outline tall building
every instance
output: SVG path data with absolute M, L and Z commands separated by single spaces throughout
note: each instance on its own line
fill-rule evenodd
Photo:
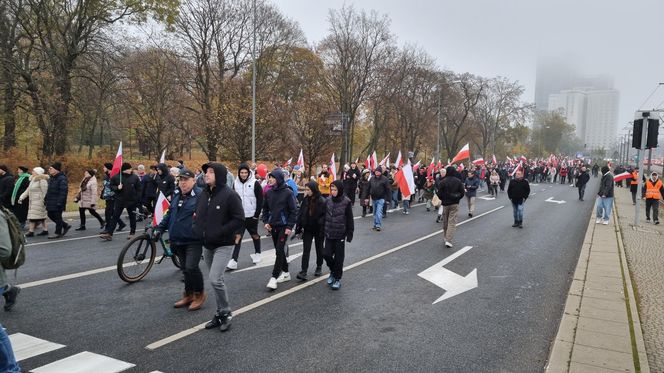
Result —
M 611 89 L 598 89 L 594 87 L 578 87 L 550 95 L 548 110 L 561 112 L 568 123 L 576 126 L 576 134 L 584 143 L 586 152 L 602 148 L 608 151 L 614 143 L 618 128 L 618 116 L 619 94 L 617 90 Z

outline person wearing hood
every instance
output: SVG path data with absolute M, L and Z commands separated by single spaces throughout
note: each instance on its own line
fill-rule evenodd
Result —
M 214 290 L 216 301 L 216 311 L 211 321 L 205 325 L 205 329 L 219 328 L 221 332 L 229 331 L 232 315 L 223 274 L 232 253 L 234 245 L 242 240 L 237 232 L 241 230 L 245 221 L 245 214 L 240 196 L 228 186 L 227 179 L 228 172 L 225 166 L 219 163 L 210 162 L 202 166 L 207 185 L 198 198 L 193 224 L 194 235 L 203 243 L 203 256 L 209 271 L 209 279 Z
M 106 227 L 105 231 L 100 234 L 100 238 L 110 242 L 123 210 L 127 211 L 130 222 L 130 233 L 127 237 L 127 241 L 134 237 L 136 230 L 136 210 L 140 201 L 140 197 L 142 194 L 142 185 L 137 175 L 134 174 L 130 163 L 126 162 L 121 165 L 121 172 L 111 178 L 110 188 L 115 194 L 115 203 L 112 220 Z
M 646 221 L 650 223 L 650 212 L 652 209 L 652 216 L 654 224 L 657 225 L 659 224 L 658 212 L 660 201 L 664 192 L 664 187 L 662 182 L 659 178 L 657 172 L 652 172 L 650 177 L 645 183 L 643 189 L 646 202 Z
M 62 164 L 59 162 L 55 162 L 50 166 L 48 171 L 51 176 L 48 183 L 48 187 L 45 199 L 46 210 L 49 218 L 56 224 L 54 236 L 49 236 L 48 239 L 55 239 L 63 237 L 72 227 L 63 220 L 62 215 L 66 207 L 66 204 L 68 192 L 68 185 L 67 178 L 62 171 Z
M 113 167 L 113 163 L 105 163 L 103 169 L 104 173 L 104 177 L 101 195 L 100 198 L 105 201 L 105 209 L 104 213 L 105 217 L 105 222 L 106 226 L 102 228 L 100 234 L 107 232 L 108 226 L 112 222 L 116 201 L 116 194 L 111 188 L 111 179 L 110 174 Z M 117 230 L 122 231 L 126 227 L 126 223 L 120 217 L 117 223 L 119 226 Z
M 303 250 L 301 271 L 296 277 L 301 280 L 307 280 L 307 274 L 312 243 L 315 239 L 316 263 L 315 276 L 321 276 L 322 274 L 324 235 L 324 226 L 325 200 L 321 195 L 316 182 L 311 181 L 305 185 L 305 191 L 303 200 L 298 213 L 295 233 L 303 239 Z
M 459 207 L 459 202 L 464 196 L 464 186 L 459 177 L 457 172 L 453 166 L 447 166 L 445 176 L 438 182 L 437 195 L 441 201 L 441 205 L 443 209 L 442 217 L 444 234 L 444 246 L 448 248 L 453 248 L 452 242 L 456 226 L 456 219 Z
M 353 206 L 355 202 L 356 193 L 358 188 L 358 183 L 361 177 L 360 171 L 357 167 L 357 163 L 352 162 L 347 170 L 346 169 L 343 176 L 344 190 L 346 195 L 350 200 Z
M 26 191 L 30 183 L 29 179 L 31 175 L 28 171 L 28 168 L 24 166 L 19 166 L 17 172 L 18 177 L 14 185 L 14 187 L 12 192 L 11 197 L 12 212 L 14 213 L 22 227 L 24 227 L 27 221 L 28 209 L 28 204 L 19 204 L 18 201 L 19 197 Z
M 155 182 L 157 183 L 158 191 L 164 194 L 165 197 L 170 201 L 175 191 L 175 179 L 170 173 L 168 166 L 164 163 L 157 164 L 157 174 L 155 177 Z
M 10 172 L 7 166 L 3 164 L 0 164 L 0 204 L 6 208 L 11 209 L 12 204 L 11 199 L 15 181 L 14 182 L 14 177 Z
M 378 166 L 374 172 L 374 176 L 369 181 L 369 195 L 373 203 L 374 221 L 373 230 L 378 231 L 382 230 L 382 221 L 385 203 L 386 199 L 391 197 L 391 192 L 390 181 L 382 173 L 382 167 Z
M 242 163 L 239 167 L 238 172 L 238 177 L 234 180 L 233 188 L 240 197 L 244 211 L 245 222 L 243 228 L 238 233 L 242 239 L 245 231 L 248 231 L 252 239 L 254 247 L 254 253 L 250 255 L 253 263 L 256 264 L 261 261 L 261 245 L 260 236 L 258 233 L 258 222 L 263 202 L 263 194 L 260 182 L 255 179 L 254 174 L 246 163 Z M 232 256 L 226 267 L 231 270 L 237 269 L 237 263 L 241 246 L 241 240 L 237 244 L 236 242 Z
M 33 173 L 30 177 L 30 182 L 28 187 L 19 197 L 17 203 L 20 205 L 24 203 L 28 205 L 28 211 L 27 218 L 29 223 L 26 237 L 31 237 L 35 236 L 34 230 L 41 224 L 43 231 L 37 235 L 40 236 L 48 236 L 48 229 L 45 222 L 47 215 L 44 202 L 48 187 L 48 182 L 49 176 L 45 174 L 45 170 L 41 167 L 33 167 Z M 24 202 L 27 198 L 27 203 Z
M 475 209 L 475 202 L 477 191 L 480 186 L 480 180 L 476 174 L 476 170 L 472 169 L 468 172 L 468 177 L 464 180 L 465 194 L 468 204 L 468 217 L 472 217 Z
M 364 169 L 358 184 L 359 194 L 360 203 L 362 207 L 362 217 L 366 217 L 367 209 L 372 209 L 369 203 L 370 193 L 370 189 L 369 178 L 371 173 L 369 169 Z
M 283 171 L 279 168 L 274 168 L 268 177 L 274 186 L 267 192 L 263 206 L 263 221 L 265 224 L 265 229 L 270 232 L 276 252 L 276 258 L 271 277 L 267 285 L 269 289 L 275 290 L 278 283 L 289 281 L 291 279 L 289 274 L 286 250 L 286 241 L 292 230 L 296 222 L 297 216 L 297 207 L 291 190 L 286 184 Z
M 349 243 L 353 240 L 354 226 L 354 222 L 351 202 L 344 194 L 344 189 L 343 182 L 337 180 L 332 183 L 330 189 L 331 197 L 326 200 L 324 217 L 325 225 L 325 245 L 323 251 L 323 256 L 330 270 L 330 275 L 326 283 L 334 290 L 339 290 L 341 286 L 341 280 L 342 276 L 345 252 L 345 242 Z

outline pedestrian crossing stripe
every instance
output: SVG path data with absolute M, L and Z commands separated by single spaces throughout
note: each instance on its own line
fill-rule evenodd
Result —
M 16 333 L 9 336 L 16 360 L 20 361 L 49 352 L 66 347 L 63 345 L 54 343 L 21 333 Z

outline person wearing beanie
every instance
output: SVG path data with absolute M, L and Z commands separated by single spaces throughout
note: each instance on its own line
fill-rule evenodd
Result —
M 193 228 L 195 236 L 201 239 L 204 248 L 203 255 L 206 264 L 209 270 L 209 280 L 214 291 L 217 305 L 215 315 L 205 326 L 205 330 L 217 328 L 222 332 L 229 330 L 232 315 L 223 275 L 228 261 L 231 256 L 234 245 L 240 242 L 240 235 L 236 233 L 242 228 L 245 220 L 245 214 L 240 197 L 228 185 L 228 171 L 224 165 L 212 162 L 202 166 L 207 186 L 200 195 L 197 202 Z
M 381 231 L 382 227 L 383 209 L 384 208 L 386 199 L 391 198 L 391 189 L 389 180 L 382 173 L 382 167 L 378 166 L 374 171 L 374 176 L 369 181 L 369 195 L 373 203 L 374 221 L 372 230 Z M 364 201 L 368 204 L 368 198 Z
M 242 239 L 245 231 L 248 231 L 252 239 L 254 247 L 254 253 L 250 255 L 253 263 L 256 264 L 261 261 L 261 245 L 260 236 L 258 232 L 258 223 L 263 201 L 263 194 L 260 182 L 256 180 L 252 171 L 246 163 L 242 163 L 239 167 L 238 172 L 238 176 L 234 181 L 233 188 L 240 197 L 243 206 L 245 221 L 244 227 L 238 233 Z M 237 269 L 237 263 L 241 246 L 241 239 L 240 242 L 236 243 L 233 252 L 232 257 L 227 264 L 227 268 L 232 270 Z
M 17 218 L 22 227 L 24 228 L 27 221 L 28 209 L 28 204 L 19 204 L 18 202 L 19 196 L 23 194 L 27 189 L 30 183 L 29 179 L 30 175 L 28 171 L 28 168 L 24 166 L 20 166 L 17 170 L 18 177 L 14 184 L 11 196 L 11 210 Z
M 341 286 L 341 280 L 342 276 L 345 252 L 345 242 L 349 243 L 353 240 L 354 226 L 354 222 L 351 203 L 349 198 L 344 195 L 344 187 L 342 182 L 338 180 L 332 183 L 331 188 L 331 196 L 326 200 L 324 220 L 325 244 L 323 251 L 324 258 L 330 270 L 330 275 L 326 283 L 334 290 L 339 290 Z
M 55 224 L 55 235 L 47 237 L 50 239 L 55 239 L 63 237 L 72 227 L 63 220 L 62 215 L 66 207 L 66 204 L 68 192 L 68 183 L 67 178 L 62 171 L 62 166 L 60 162 L 54 162 L 48 170 L 51 177 L 48 182 L 48 187 L 45 199 L 46 210 L 48 216 Z
M 288 269 L 288 264 L 286 250 L 286 241 L 292 230 L 296 222 L 298 209 L 292 194 L 292 190 L 288 187 L 284 178 L 284 172 L 279 168 L 275 168 L 268 176 L 274 186 L 266 193 L 263 209 L 263 220 L 266 230 L 271 233 L 271 237 L 275 246 L 276 256 L 271 278 L 268 282 L 267 287 L 273 290 L 277 290 L 277 284 L 291 279 Z
M 41 224 L 43 230 L 37 236 L 48 236 L 48 229 L 45 222 L 47 214 L 44 202 L 48 187 L 49 176 L 45 174 L 45 170 L 40 167 L 35 167 L 32 174 L 29 178 L 29 183 L 28 187 L 18 198 L 17 205 L 26 205 L 28 208 L 27 218 L 28 222 L 28 232 L 25 237 L 31 237 L 35 236 L 34 230 Z
M 441 202 L 441 206 L 443 207 L 442 216 L 444 235 L 444 246 L 448 248 L 453 248 L 452 242 L 456 226 L 456 218 L 459 207 L 459 202 L 464 196 L 464 186 L 453 166 L 448 166 L 445 171 L 445 177 L 439 180 L 436 193 Z
M 307 274 L 309 266 L 309 262 L 312 243 L 315 239 L 316 263 L 314 275 L 318 276 L 322 275 L 324 235 L 324 227 L 325 199 L 321 195 L 317 183 L 312 181 L 305 185 L 304 197 L 298 213 L 295 233 L 303 239 L 303 250 L 301 270 L 296 277 L 303 281 L 307 280 Z
M 130 222 L 130 233 L 127 238 L 129 240 L 134 237 L 136 230 L 136 210 L 140 201 L 140 197 L 142 194 L 142 185 L 137 175 L 134 174 L 130 163 L 124 162 L 121 167 L 121 172 L 111 178 L 110 187 L 115 195 L 115 203 L 111 222 L 106 226 L 105 230 L 100 233 L 100 238 L 107 241 L 111 241 L 113 234 L 122 214 L 123 210 L 127 211 Z
M 113 218 L 114 211 L 116 202 L 116 193 L 112 190 L 111 185 L 111 178 L 110 174 L 114 164 L 106 162 L 108 163 L 104 163 L 104 169 L 103 167 L 104 176 L 102 190 L 100 198 L 105 201 L 105 208 L 104 215 L 105 225 L 102 229 L 100 233 L 101 234 L 106 232 Z M 126 224 L 120 217 L 117 222 L 119 226 L 117 230 L 122 231 L 126 226 Z
M 88 211 L 91 215 L 97 219 L 101 226 L 101 230 L 105 228 L 105 223 L 101 216 L 97 213 L 96 208 L 98 196 L 97 188 L 98 184 L 95 176 L 96 172 L 94 169 L 89 169 L 84 172 L 84 177 L 79 186 L 79 190 L 75 200 L 79 205 L 80 226 L 75 230 L 82 231 L 86 230 L 86 211 Z

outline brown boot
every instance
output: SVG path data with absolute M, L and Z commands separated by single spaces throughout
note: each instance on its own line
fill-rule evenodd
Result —
M 182 299 L 181 299 L 174 304 L 174 308 L 181 308 L 187 306 L 193 302 L 194 298 L 194 297 L 191 292 L 185 292 L 183 295 Z
M 205 301 L 207 297 L 207 295 L 203 292 L 194 292 L 193 295 L 193 301 L 190 305 L 188 309 L 189 311 L 193 311 L 198 310 L 201 308 Z

